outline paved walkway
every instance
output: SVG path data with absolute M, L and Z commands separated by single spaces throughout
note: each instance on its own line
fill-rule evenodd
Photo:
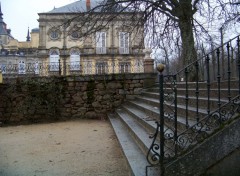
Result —
M 128 175 L 128 172 L 124 158 L 114 133 L 108 121 L 92 120 L 74 120 L 76 121 L 31 125 L 24 125 L 12 127 L 0 127 L 0 175 L 3 176 L 68 176 L 124 176 Z

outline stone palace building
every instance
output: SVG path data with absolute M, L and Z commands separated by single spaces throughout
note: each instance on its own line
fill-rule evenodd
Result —
M 38 13 L 39 17 L 39 28 L 32 29 L 30 33 L 29 28 L 25 42 L 20 42 L 13 38 L 3 19 L 3 15 L 0 10 L 0 39 L 1 44 L 0 63 L 0 69 L 4 75 L 25 74 L 44 76 L 62 74 L 60 75 L 81 74 L 87 75 L 92 74 L 127 73 L 138 73 L 144 71 L 143 65 L 144 55 L 144 22 L 141 13 L 132 12 L 129 8 L 125 8 L 121 6 L 111 4 L 112 1 L 96 0 L 80 0 L 59 8 L 55 8 L 48 12 L 42 13 Z

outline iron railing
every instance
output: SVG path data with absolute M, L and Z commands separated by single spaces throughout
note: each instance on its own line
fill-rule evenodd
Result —
M 26 63 L 22 62 L 17 64 L 8 64 L 0 63 L 0 70 L 4 77 L 8 77 L 29 76 L 43 76 L 60 75 L 64 75 L 64 69 L 67 76 L 68 75 L 88 75 L 97 74 L 97 75 L 117 73 L 143 73 L 144 71 L 143 60 L 125 61 L 91 61 L 86 60 L 79 62 L 68 62 L 64 63 L 63 61 L 55 62 L 32 62 Z
M 174 75 L 167 75 L 159 74 L 160 94 L 160 119 L 156 121 L 157 125 L 155 134 L 152 136 L 153 140 L 147 155 L 147 159 L 150 165 L 146 169 L 146 174 L 149 167 L 153 167 L 156 166 L 161 168 L 161 175 L 163 176 L 166 163 L 169 163 L 188 150 L 195 145 L 201 142 L 208 137 L 215 131 L 234 118 L 240 111 L 240 40 L 240 36 L 237 36 L 204 56 L 190 64 Z M 194 77 L 194 81 L 191 79 Z

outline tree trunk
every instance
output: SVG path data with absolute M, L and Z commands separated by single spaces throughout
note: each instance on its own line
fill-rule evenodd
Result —
M 193 27 L 192 21 L 193 19 L 193 15 L 194 13 L 192 9 L 191 1 L 183 0 L 182 0 L 179 7 L 177 15 L 179 19 L 179 23 L 178 21 L 181 36 L 182 42 L 182 52 L 181 56 L 183 67 L 185 67 L 190 64 L 197 60 L 197 55 L 194 44 Z M 188 70 L 189 72 L 189 79 L 192 81 L 196 80 L 196 71 L 195 64 Z

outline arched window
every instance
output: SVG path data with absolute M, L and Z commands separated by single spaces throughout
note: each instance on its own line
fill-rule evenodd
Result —
M 60 62 L 59 51 L 56 49 L 52 49 L 51 51 L 50 49 L 49 62 L 49 71 L 59 71 L 59 60 Z
M 71 50 L 70 53 L 70 71 L 79 71 L 81 67 L 80 66 L 80 53 L 79 49 L 75 48 Z
M 25 61 L 21 60 L 20 59 L 18 66 L 18 73 L 21 74 L 25 74 L 26 72 L 26 68 Z

